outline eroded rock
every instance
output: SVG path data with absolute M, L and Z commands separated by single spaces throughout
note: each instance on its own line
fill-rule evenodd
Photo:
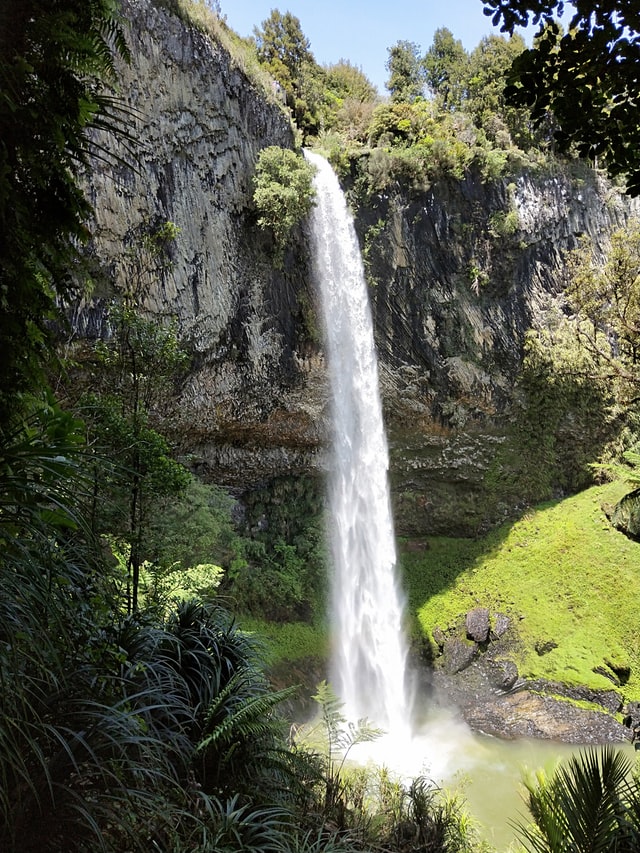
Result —
M 631 740 L 631 731 L 604 711 L 590 710 L 566 700 L 522 690 L 489 699 L 467 707 L 464 711 L 464 717 L 474 730 L 508 739 L 524 737 L 541 738 L 577 744 L 619 743 Z
M 489 610 L 483 607 L 479 607 L 469 611 L 466 615 L 465 622 L 467 637 L 477 643 L 485 643 L 489 638 L 490 627 Z

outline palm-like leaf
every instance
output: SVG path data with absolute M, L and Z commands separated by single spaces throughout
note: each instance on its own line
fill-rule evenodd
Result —
M 632 764 L 624 753 L 606 745 L 602 750 L 590 749 L 582 752 L 559 767 L 552 778 L 538 777 L 537 783 L 527 783 L 529 809 L 535 821 L 535 827 L 519 826 L 518 830 L 529 850 L 539 853 L 602 853 L 637 850 L 638 828 L 636 807 L 637 795 L 630 782 Z

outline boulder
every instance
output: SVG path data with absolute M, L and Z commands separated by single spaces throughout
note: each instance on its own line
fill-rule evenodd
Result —
M 494 625 L 491 634 L 491 639 L 494 640 L 501 639 L 510 627 L 511 621 L 507 615 L 499 613 L 495 615 Z
M 467 637 L 477 643 L 485 643 L 489 640 L 490 626 L 489 609 L 482 607 L 477 607 L 466 614 L 465 621 Z
M 467 668 L 478 655 L 479 649 L 477 644 L 455 637 L 446 640 L 443 651 L 442 669 L 448 674 L 453 675 Z

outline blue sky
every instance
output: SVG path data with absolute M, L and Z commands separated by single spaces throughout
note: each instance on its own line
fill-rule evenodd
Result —
M 221 0 L 221 10 L 229 25 L 241 36 L 252 35 L 254 26 L 258 26 L 269 16 L 272 9 L 276 8 L 283 12 L 289 11 L 299 19 L 303 31 L 309 40 L 317 62 L 324 65 L 347 59 L 353 64 L 360 67 L 382 94 L 387 93 L 383 85 L 389 76 L 385 66 L 388 56 L 387 49 L 401 39 L 417 43 L 424 53 L 432 43 L 434 31 L 445 26 L 461 41 L 467 50 L 473 50 L 484 35 L 499 34 L 499 28 L 494 28 L 489 17 L 484 16 L 482 0 Z M 529 43 L 531 38 L 523 32 Z

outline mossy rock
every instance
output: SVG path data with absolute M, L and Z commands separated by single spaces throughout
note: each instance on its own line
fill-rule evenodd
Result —
M 611 512 L 611 522 L 614 527 L 624 533 L 632 539 L 640 542 L 640 489 L 636 489 L 623 497 L 613 508 Z

